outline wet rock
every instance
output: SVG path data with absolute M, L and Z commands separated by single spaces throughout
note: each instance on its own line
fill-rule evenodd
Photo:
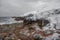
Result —
M 37 21 L 37 22 L 40 28 L 41 28 L 47 25 L 49 22 L 48 20 L 42 18 L 38 20 Z

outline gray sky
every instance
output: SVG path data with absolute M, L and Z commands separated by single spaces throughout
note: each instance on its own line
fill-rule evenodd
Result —
M 0 0 L 0 17 L 9 16 L 18 16 L 23 15 L 23 14 L 31 11 L 40 10 L 51 9 L 55 8 L 59 8 L 60 6 L 60 0 Z

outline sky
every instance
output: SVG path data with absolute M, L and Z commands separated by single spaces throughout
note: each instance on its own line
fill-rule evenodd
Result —
M 39 10 L 43 10 L 50 9 L 48 10 L 56 8 L 60 8 L 60 0 L 0 0 L 0 17 L 4 17 L 13 16 L 19 16 L 24 14 L 28 12 Z

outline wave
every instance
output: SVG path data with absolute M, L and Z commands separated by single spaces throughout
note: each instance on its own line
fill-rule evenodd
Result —
M 16 21 L 15 18 L 9 17 L 0 17 L 0 25 L 7 24 L 18 23 L 22 22 L 20 21 Z

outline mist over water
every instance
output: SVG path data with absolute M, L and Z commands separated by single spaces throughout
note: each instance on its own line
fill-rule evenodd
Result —
M 43 10 L 56 8 L 60 8 L 60 0 L 0 0 L 0 17 L 15 16 L 19 16 L 25 14 L 25 13 L 37 10 L 41 10 L 39 11 Z

